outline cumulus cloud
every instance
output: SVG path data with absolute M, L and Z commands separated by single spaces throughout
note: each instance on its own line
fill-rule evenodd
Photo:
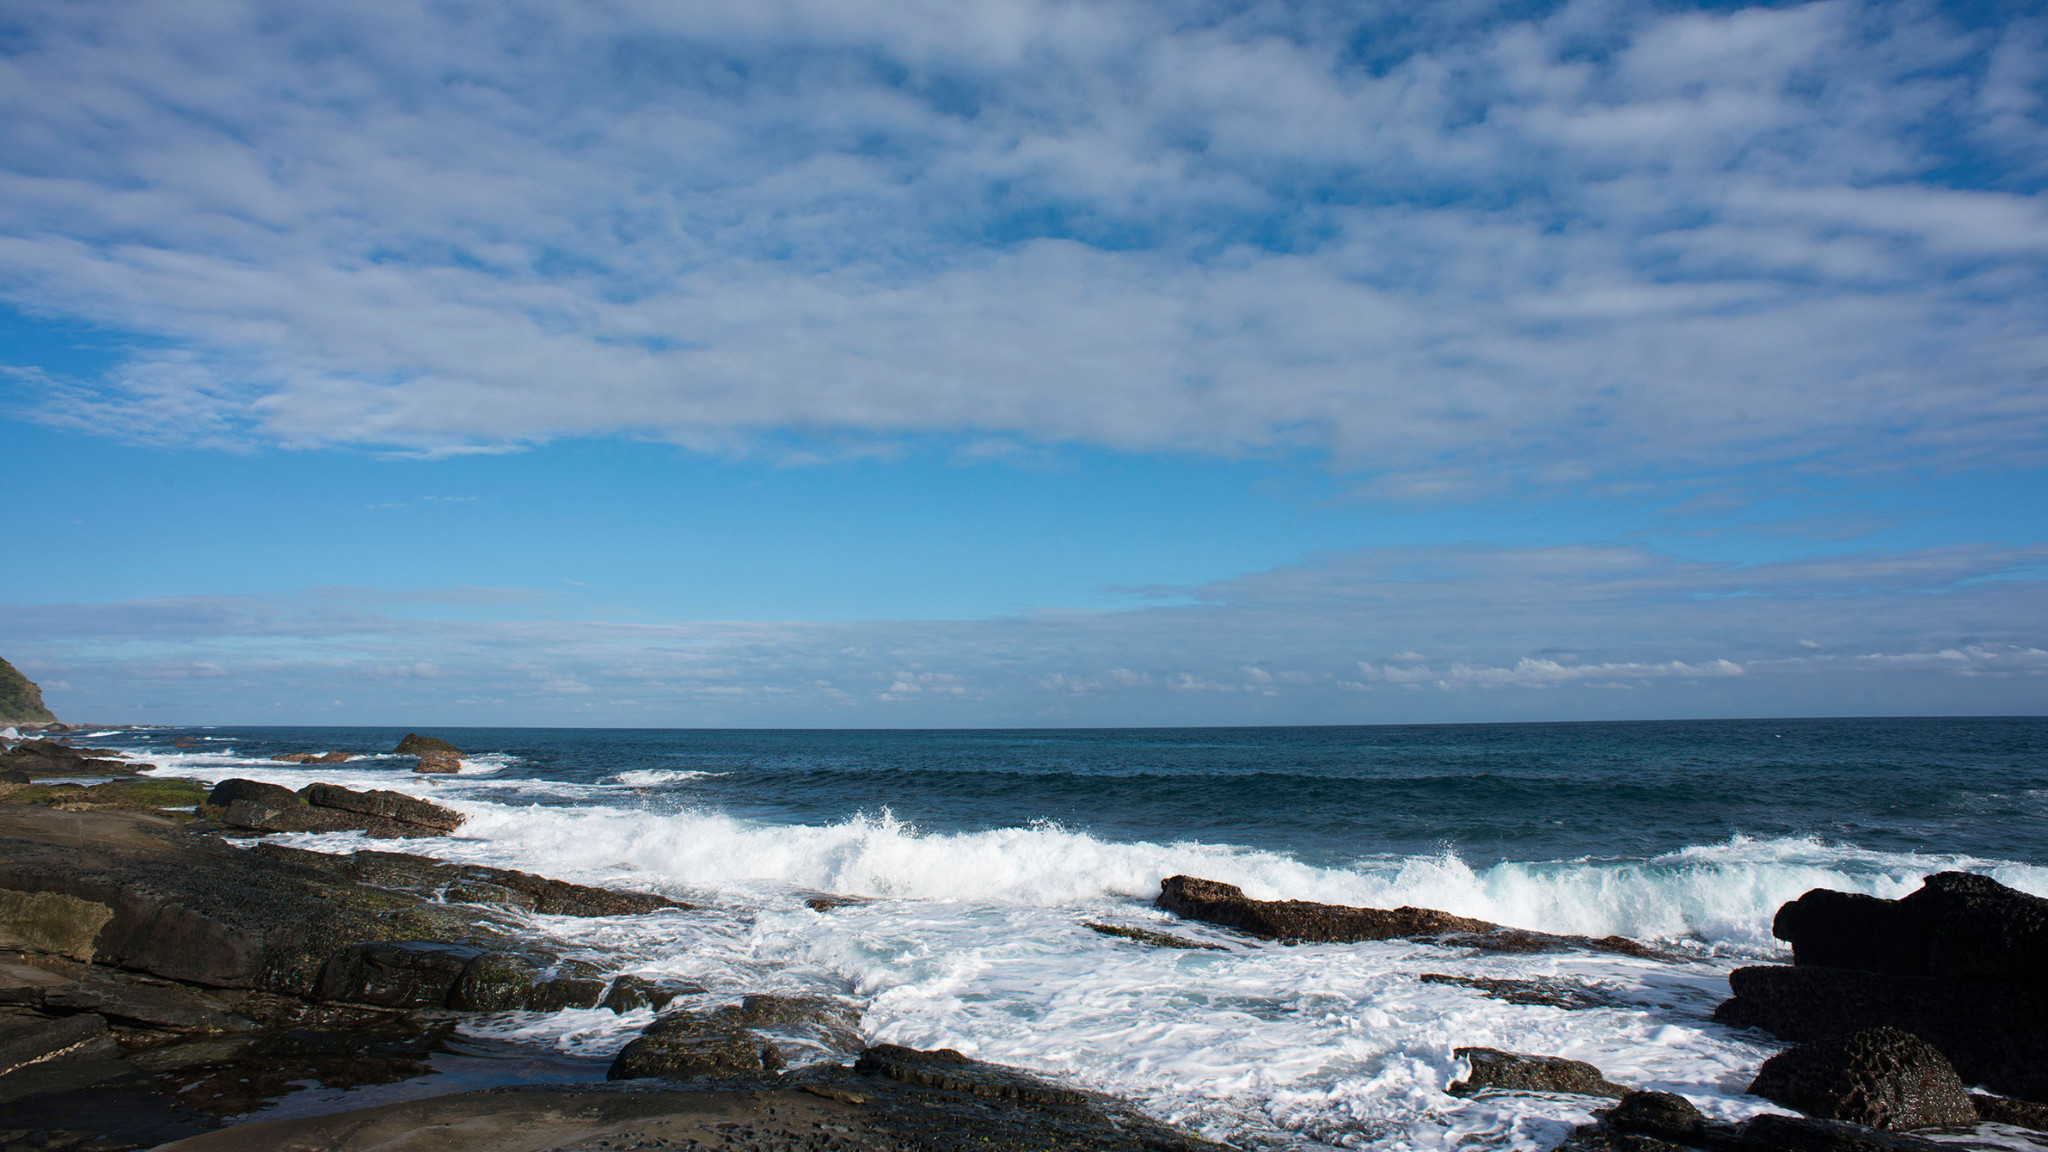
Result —
M 0 629 L 29 675 L 86 686 L 51 695 L 59 711 L 101 719 L 246 722 L 278 708 L 316 715 L 336 696 L 351 702 L 336 718 L 372 723 L 428 714 L 443 723 L 904 726 L 1390 722 L 1635 716 L 2037 713 L 2048 698 L 2048 549 L 1979 546 L 1837 556 L 1762 565 L 1707 564 L 1634 548 L 1408 548 L 1347 551 L 1199 587 L 1159 589 L 1160 606 L 1084 614 L 1042 612 L 981 620 L 673 623 L 478 619 L 466 603 L 394 619 L 331 596 L 225 597 L 99 605 L 0 607 Z
M 423 452 L 492 451 L 569 435 L 645 434 L 707 451 L 876 452 L 902 436 L 952 435 L 977 460 L 1059 443 L 1213 453 L 1325 451 L 1391 496 L 1464 497 L 1498 488 L 1705 473 L 1819 457 L 1838 467 L 2038 462 L 2048 326 L 2038 306 L 2048 257 L 2042 24 L 2021 10 L 1969 27 L 1930 6 L 1842 1 L 1692 12 L 1628 0 L 1449 10 L 1326 4 L 922 3 L 348 5 L 20 0 L 0 68 L 0 297 L 35 313 L 102 324 L 127 355 L 105 375 L 70 379 L 21 363 L 14 389 L 37 418 L 133 439 L 208 444 L 354 445 Z

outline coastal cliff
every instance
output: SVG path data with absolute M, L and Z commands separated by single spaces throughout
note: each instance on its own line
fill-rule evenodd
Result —
M 44 704 L 40 687 L 21 673 L 4 659 L 0 659 L 0 726 L 23 724 L 45 724 L 54 722 L 56 718 Z

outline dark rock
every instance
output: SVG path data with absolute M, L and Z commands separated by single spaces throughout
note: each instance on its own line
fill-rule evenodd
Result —
M 1896 901 L 1817 888 L 1780 908 L 1774 920 L 1773 933 L 1792 944 L 1796 964 L 1855 969 L 1892 975 L 2048 983 L 2048 900 L 2016 891 L 1986 876 L 1959 872 L 1945 872 L 1927 877 L 1922 888 Z
M 388 941 L 348 945 L 333 955 L 322 968 L 315 986 L 315 996 L 320 1000 L 349 1002 L 399 1008 L 440 1007 L 446 1004 L 468 967 L 482 955 L 478 948 L 430 941 Z
M 725 1077 L 777 1071 L 786 1063 L 771 1042 L 736 1023 L 730 1015 L 679 1013 L 659 1017 L 621 1051 L 607 1072 L 607 1080 L 648 1078 Z
M 145 984 L 129 979 L 123 980 L 95 971 L 80 981 L 44 991 L 38 1005 L 42 1011 L 54 1014 L 91 1013 L 112 1021 L 178 1032 L 226 1032 L 251 1030 L 255 1025 L 229 1012 L 221 1002 L 194 989 L 168 983 Z
M 606 982 L 602 970 L 590 963 L 575 959 L 561 959 L 537 976 L 526 1005 L 527 1010 L 550 1012 L 573 1008 L 581 1009 L 598 1007 L 606 994 Z
M 1488 1089 L 1521 1092 L 1553 1092 L 1618 1098 L 1626 1095 L 1630 1089 L 1606 1080 L 1600 1070 L 1588 1063 L 1556 1057 L 1515 1054 L 1489 1048 L 1467 1047 L 1454 1049 L 1454 1056 L 1468 1061 L 1470 1071 L 1465 1079 L 1451 1084 L 1447 1090 L 1453 1096 L 1469 1096 Z
M 1920 1038 L 1892 1027 L 1861 1031 L 1846 1038 L 1795 1046 L 1768 1059 L 1748 1092 L 1821 1118 L 1843 1120 L 1879 1129 L 1906 1130 L 1970 1125 L 1977 1117 L 1966 1090 L 1949 1063 L 1938 1050 Z
M 32 778 L 91 776 L 132 775 L 154 766 L 126 761 L 110 750 L 84 749 L 45 739 L 23 741 L 0 755 L 0 769 L 20 772 Z
M 828 912 L 841 907 L 856 907 L 876 902 L 873 898 L 838 894 L 825 894 L 808 898 L 804 901 L 807 907 L 820 913 Z
M 855 1071 L 910 1084 L 996 1098 L 1041 1104 L 1082 1105 L 1101 1099 L 1099 1095 L 1057 1085 L 1020 1070 L 973 1060 L 950 1048 L 927 1051 L 883 1043 L 863 1050 L 855 1065 Z
M 2002 1094 L 2048 1101 L 2048 988 L 2032 983 L 1935 979 L 1812 966 L 1754 966 L 1735 970 L 1728 979 L 1735 996 L 1715 1009 L 1714 1020 L 1736 1027 L 1757 1027 L 1795 1044 L 1818 1041 L 1872 1028 L 1893 1027 L 1918 1036 L 1940 1050 L 1964 1082 L 1984 1085 Z
M 1613 1129 L 1680 1143 L 1697 1140 L 1705 1125 L 1705 1116 L 1684 1096 L 1666 1092 L 1635 1091 L 1626 1093 L 1617 1105 L 1603 1113 L 1605 1123 Z
M 455 942 L 491 937 L 496 931 L 480 913 L 429 903 L 419 897 L 337 880 L 328 874 L 229 846 L 215 837 L 184 833 L 169 819 L 129 812 L 62 813 L 20 806 L 0 806 L 0 934 L 44 937 L 35 948 L 201 986 L 309 994 L 327 959 L 349 944 L 395 938 Z
M 272 755 L 270 759 L 275 762 L 297 764 L 302 764 L 314 758 L 315 754 L 311 753 L 288 753 Z
M 1979 1119 L 2024 1128 L 2048 1132 L 2048 1104 L 2044 1104 L 1985 1094 L 1972 1094 L 1970 1098 Z
M 859 1051 L 864 1043 L 859 1028 L 861 1012 L 856 1006 L 823 997 L 752 994 L 744 997 L 735 1018 L 741 1026 L 767 1031 L 790 1040 L 799 1048 L 821 1048 L 828 1052 L 849 1055 Z
M 0 784 L 18 784 L 25 785 L 33 783 L 32 778 L 28 773 L 12 768 L 0 769 Z
M 314 783 L 301 790 L 300 794 L 310 805 L 397 821 L 443 832 L 453 830 L 465 820 L 461 814 L 433 803 L 385 790 L 361 792 L 330 784 Z
M 453 753 L 428 751 L 420 754 L 413 771 L 420 774 L 456 774 L 461 771 L 462 763 L 460 757 Z
M 693 906 L 656 895 L 618 891 L 564 882 L 523 872 L 470 865 L 448 864 L 417 855 L 366 850 L 344 855 L 321 853 L 264 843 L 254 851 L 363 883 L 431 895 L 438 894 L 451 903 L 472 903 L 554 915 L 595 916 L 638 915 L 669 909 L 689 909 Z
M 644 1008 L 659 1012 L 680 996 L 703 994 L 706 990 L 703 986 L 689 983 L 660 981 L 634 975 L 622 975 L 615 979 L 599 1006 L 621 1014 Z
M 1763 1113 L 1747 1121 L 1738 1127 L 1739 1147 L 1745 1152 L 1905 1152 L 1945 1152 L 1947 1146 L 1933 1141 L 1870 1128 L 1841 1121 Z
M 1265 901 L 1249 899 L 1233 885 L 1181 875 L 1165 879 L 1155 906 L 1182 917 L 1215 923 L 1267 938 L 1339 943 L 1417 937 L 1433 937 L 1449 932 L 1487 932 L 1496 927 L 1490 923 L 1435 910 L 1406 907 L 1390 910 L 1339 906 L 1300 901 Z
M 1084 927 L 1101 934 L 1128 939 L 1154 947 L 1195 950 L 1229 951 L 1227 947 L 1221 945 L 1196 941 L 1174 935 L 1130 927 L 1117 926 L 1093 922 L 1083 922 Z
M 118 1045 L 109 1035 L 106 1021 L 97 1015 L 82 1014 L 55 1018 L 37 1015 L 0 1016 L 0 1075 L 10 1074 L 29 1066 L 55 1060 L 107 1058 L 118 1053 Z
M 450 989 L 445 1001 L 447 1008 L 477 1011 L 502 1011 L 524 1008 L 532 997 L 539 966 L 525 956 L 501 952 L 487 952 L 478 956 L 465 967 Z
M 1579 1010 L 1612 1006 L 1624 1002 L 1597 989 L 1565 981 L 1542 979 L 1525 980 L 1465 977 L 1435 973 L 1424 973 L 1419 978 L 1420 982 L 1470 987 L 1489 997 L 1517 1004 L 1555 1007 L 1570 1010 Z
M 461 750 L 447 741 L 434 737 L 408 733 L 399 743 L 394 750 L 395 755 L 418 755 L 428 752 L 438 752 L 461 756 Z
M 232 778 L 217 783 L 205 801 L 209 805 L 225 809 L 238 802 L 248 802 L 265 808 L 284 809 L 304 806 L 307 802 L 293 791 L 280 785 L 240 778 Z
M 202 812 L 229 826 L 252 831 L 274 833 L 296 832 L 305 833 L 360 832 L 371 837 L 388 839 L 415 838 L 445 834 L 439 829 L 337 809 L 302 806 L 281 809 L 246 801 L 239 801 L 223 810 L 208 806 Z

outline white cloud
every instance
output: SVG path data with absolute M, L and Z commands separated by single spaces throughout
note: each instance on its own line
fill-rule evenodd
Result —
M 711 451 L 752 451 L 789 433 L 818 442 L 787 455 L 886 450 L 895 436 L 959 435 L 966 458 L 1005 457 L 1046 442 L 1221 453 L 1327 449 L 1395 495 L 1469 496 L 1498 484 L 1712 471 L 1821 456 L 1839 466 L 2036 461 L 2048 416 L 2033 370 L 2048 353 L 2039 300 L 2048 229 L 2037 193 L 2045 45 L 2036 21 L 1963 29 L 1923 6 L 1838 1 L 1704 13 L 1584 0 L 1540 16 L 1488 20 L 1324 5 L 1197 8 L 1139 3 L 660 5 L 161 5 L 22 0 L 15 48 L 0 61 L 0 299 L 135 335 L 128 360 L 101 379 L 22 375 L 43 419 L 149 442 L 361 444 L 419 452 L 490 451 L 560 436 L 636 433 Z

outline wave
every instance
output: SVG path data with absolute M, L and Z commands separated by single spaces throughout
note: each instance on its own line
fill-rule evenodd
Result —
M 485 804 L 469 806 L 463 841 L 448 843 L 445 852 L 550 874 L 600 878 L 630 871 L 636 883 L 756 894 L 776 889 L 817 890 L 884 898 L 1068 907 L 1153 898 L 1163 877 L 1186 873 L 1237 884 L 1255 898 L 1298 899 L 1381 907 L 1420 905 L 1541 931 L 1701 943 L 1746 954 L 1776 951 L 1769 924 L 1779 906 L 1818 886 L 1895 898 L 1914 889 L 1929 872 L 1951 869 L 1985 872 L 2020 890 L 2048 895 L 2048 868 L 1965 857 L 1883 853 L 1829 845 L 1813 839 L 1732 839 L 1646 859 L 1507 862 L 1474 869 L 1453 853 L 1365 860 L 1337 868 L 1313 866 L 1283 852 L 1196 842 L 1109 841 L 1052 823 L 960 833 L 923 833 L 884 811 L 824 825 L 764 825 L 705 810 L 662 813 L 606 808 L 513 808 Z
M 610 783 L 627 786 L 642 787 L 684 782 L 700 779 L 724 777 L 730 773 L 702 770 L 670 769 L 623 771 L 608 778 Z

